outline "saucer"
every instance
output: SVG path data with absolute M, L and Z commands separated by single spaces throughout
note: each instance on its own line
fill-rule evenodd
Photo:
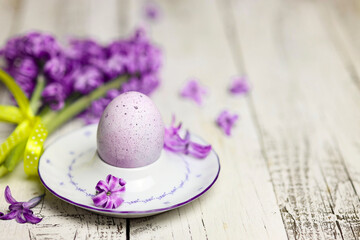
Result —
M 38 172 L 42 183 L 47 189 L 57 197 L 73 205 L 101 214 L 117 217 L 129 218 L 142 217 L 156 214 L 180 207 L 198 198 L 211 188 L 217 179 L 220 171 L 220 165 L 218 157 L 214 150 L 204 159 L 197 159 L 186 155 L 176 154 L 163 149 L 159 159 L 150 165 L 137 168 L 120 168 L 109 165 L 99 158 L 96 149 L 96 142 L 97 124 L 84 127 L 60 138 L 47 148 L 40 159 Z M 97 207 L 93 204 L 92 197 L 95 193 L 95 186 L 99 180 L 105 180 L 108 174 L 124 179 L 127 183 L 124 195 L 124 201 L 117 209 L 106 209 Z M 198 137 L 191 135 L 191 140 L 203 144 L 208 144 Z

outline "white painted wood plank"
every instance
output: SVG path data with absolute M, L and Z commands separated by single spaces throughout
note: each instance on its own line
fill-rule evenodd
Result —
M 52 33 L 55 29 L 53 28 L 57 26 L 57 15 L 59 7 L 59 1 L 53 0 L 46 1 L 36 0 L 35 1 L 21 0 L 21 7 L 22 11 L 18 19 L 19 23 L 13 31 L 17 33 L 25 33 L 33 30 L 49 32 Z
M 165 56 L 162 85 L 158 91 L 154 93 L 153 98 L 168 125 L 173 112 L 183 123 L 186 128 L 208 140 L 219 154 L 222 167 L 218 181 L 211 190 L 199 199 L 177 210 L 149 218 L 136 220 L 130 219 L 131 239 L 284 239 L 286 236 L 264 161 L 260 153 L 260 146 L 252 119 L 245 98 L 232 97 L 226 92 L 232 76 L 238 74 L 231 55 L 231 50 L 225 36 L 225 30 L 215 1 L 186 1 L 176 2 L 158 1 L 162 14 L 162 19 L 157 23 L 146 25 L 141 17 L 144 2 L 138 2 L 132 5 L 132 26 L 142 25 L 146 26 L 155 40 L 162 46 Z M 210 92 L 202 108 L 179 97 L 179 91 L 190 77 L 196 77 Z M 231 138 L 225 137 L 214 123 L 216 117 L 224 107 L 241 115 L 241 119 L 238 123 Z
M 246 69 L 254 87 L 249 104 L 253 110 L 253 117 L 258 123 L 259 136 L 262 140 L 262 148 L 276 193 L 278 204 L 281 210 L 289 239 L 357 239 L 359 235 L 359 219 L 357 214 L 359 210 L 358 183 L 356 172 L 360 170 L 358 145 L 360 128 L 358 124 L 360 96 L 358 90 L 353 81 L 328 33 L 316 3 L 295 1 L 288 2 L 278 1 L 242 1 L 231 4 L 237 25 L 238 43 L 243 51 Z
M 0 221 L 0 227 L 2 231 L 6 231 L 8 235 L 0 235 L 0 239 L 126 239 L 126 220 L 97 215 L 73 206 L 62 201 L 54 197 L 50 192 L 46 192 L 45 200 L 38 206 L 34 210 L 35 214 L 44 218 L 39 224 L 35 225 L 26 224 L 22 225 L 18 224 L 14 221 Z M 22 13 L 18 18 L 19 24 L 11 30 L 14 32 L 26 32 L 30 30 L 37 30 L 49 32 L 64 40 L 70 36 L 90 36 L 101 30 L 99 40 L 108 41 L 113 38 L 118 37 L 120 30 L 116 23 L 112 23 L 117 16 L 117 9 L 115 1 L 109 3 L 99 12 L 95 5 L 100 3 L 84 1 L 57 1 L 37 0 L 35 1 L 24 1 L 21 7 Z M 12 174 L 0 179 L 0 189 L 3 191 L 6 185 L 10 186 L 16 199 L 21 200 L 27 200 L 34 196 L 41 194 L 45 190 L 37 179 L 30 179 L 24 174 L 22 164 L 20 164 Z M 81 121 L 76 120 L 67 124 L 56 132 L 47 140 L 47 144 L 59 136 L 82 126 Z M 7 203 L 1 200 L 0 203 L 0 209 L 4 211 L 7 207 Z M 103 11 L 107 11 L 107 17 L 105 20 Z M 104 24 L 104 27 L 100 29 L 99 22 Z M 3 192 L 0 193 L 0 199 L 3 199 Z M 109 20 L 109 24 L 105 23 Z
M 18 21 L 18 17 L 21 13 L 21 7 L 19 1 L 2 0 L 0 3 L 0 12 L 1 10 L 0 19 L 0 42 L 5 43 L 10 35 L 13 33 L 12 29 L 17 26 Z M 4 88 L 2 82 L 0 85 L 0 101 L 4 104 L 10 104 L 11 102 L 9 92 Z M 0 123 L 0 140 L 1 142 L 4 138 L 1 136 L 2 134 L 7 135 L 12 132 L 13 126 L 8 124 Z

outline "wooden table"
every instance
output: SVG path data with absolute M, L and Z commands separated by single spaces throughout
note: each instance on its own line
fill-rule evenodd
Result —
M 2 46 L 11 35 L 34 29 L 51 32 L 64 40 L 69 36 L 90 36 L 104 42 L 129 35 L 139 23 L 146 27 L 154 40 L 162 47 L 165 55 L 161 86 L 152 97 L 159 108 L 166 122 L 170 122 L 171 114 L 175 113 L 185 126 L 209 141 L 220 156 L 222 169 L 218 180 L 212 189 L 199 199 L 181 208 L 152 217 L 136 219 L 119 219 L 97 215 L 65 203 L 46 191 L 46 199 L 33 210 L 43 221 L 36 225 L 27 224 L 21 225 L 13 221 L 0 221 L 0 239 L 217 239 L 360 239 L 359 199 L 360 183 L 360 0 L 300 1 L 261 0 L 215 1 L 158 1 L 163 16 L 155 23 L 144 22 L 142 14 L 145 1 L 123 0 L 90 1 L 84 0 L 0 0 L 0 40 Z M 44 191 L 38 180 L 27 178 L 20 165 L 14 173 L 0 180 L 0 210 L 4 211 L 8 206 L 3 197 L 3 189 L 9 184 L 16 199 L 26 200 Z M 179 97 L 179 91 L 189 77 L 195 77 L 210 90 L 204 105 L 200 107 Z M 222 109 L 229 109 L 241 116 L 231 137 L 227 137 L 214 125 L 214 120 Z M 253 90 L 247 97 L 233 97 L 226 92 L 232 76 L 248 75 Z M 78 120 L 69 123 L 54 134 L 49 141 L 82 125 Z M 3 88 L 0 95 L 2 104 L 9 102 L 9 95 Z M 10 133 L 10 128 L 1 123 L 1 135 L 3 139 Z

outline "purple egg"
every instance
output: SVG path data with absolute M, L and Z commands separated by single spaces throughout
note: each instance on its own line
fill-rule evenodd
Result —
M 97 132 L 97 150 L 99 155 L 102 160 L 111 165 L 124 168 L 134 168 L 148 165 L 156 161 L 160 157 L 164 142 L 164 124 L 160 113 L 150 98 L 143 94 L 138 92 L 127 92 L 120 95 L 111 101 L 105 109 L 100 120 Z

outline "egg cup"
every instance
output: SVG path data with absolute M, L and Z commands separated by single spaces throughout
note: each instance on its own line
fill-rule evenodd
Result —
M 73 205 L 101 214 L 118 217 L 131 218 L 142 217 L 156 214 L 180 207 L 198 198 L 211 188 L 217 179 L 220 171 L 220 165 L 218 156 L 213 149 L 205 159 L 198 159 L 185 155 L 178 154 L 162 150 L 158 160 L 146 166 L 133 168 L 124 168 L 113 166 L 101 160 L 97 152 L 96 136 L 98 124 L 94 124 L 82 128 L 58 139 L 47 148 L 40 159 L 38 171 L 41 181 L 46 188 L 57 197 Z M 124 179 L 127 183 L 125 192 L 123 196 L 124 201 L 117 209 L 105 209 L 94 205 L 92 198 L 95 194 L 95 187 L 98 181 L 105 178 L 109 174 Z M 207 143 L 198 137 L 191 135 L 191 140 L 206 145 Z

